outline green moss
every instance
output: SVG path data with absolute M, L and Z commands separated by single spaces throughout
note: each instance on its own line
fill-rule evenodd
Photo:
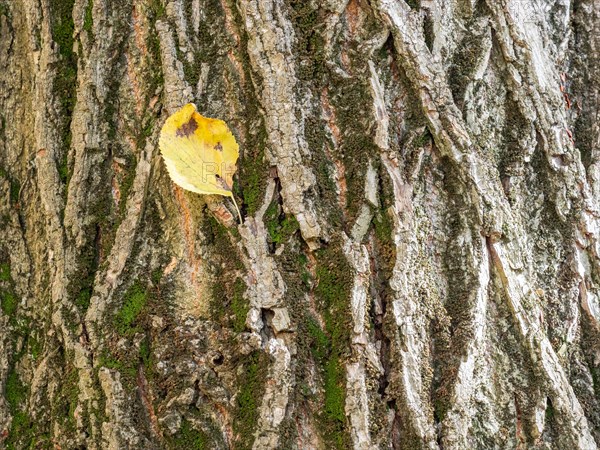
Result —
M 396 262 L 396 246 L 393 239 L 394 227 L 389 211 L 389 208 L 385 209 L 381 208 L 376 214 L 373 220 L 374 238 L 374 251 L 377 268 L 375 271 L 375 280 L 380 295 L 385 296 L 389 289 L 389 280 L 392 276 L 394 267 Z M 392 198 L 385 195 L 381 195 L 383 199 Z
M 146 290 L 140 284 L 136 282 L 125 292 L 123 299 L 123 304 L 116 317 L 116 329 L 122 334 L 130 332 L 133 325 L 147 303 L 148 295 Z
M 244 129 L 242 135 L 246 137 L 246 142 L 240 142 L 241 155 L 238 164 L 239 169 L 237 181 L 234 185 L 234 191 L 237 196 L 242 198 L 241 209 L 249 215 L 254 215 L 260 207 L 262 203 L 269 173 L 269 167 L 265 157 L 265 150 L 268 145 L 268 136 L 263 119 L 260 102 L 256 94 L 260 89 L 262 81 L 256 73 L 252 73 L 247 49 L 248 45 L 248 36 L 246 32 L 245 22 L 240 13 L 236 0 L 227 0 L 228 7 L 232 13 L 233 20 L 240 33 L 240 43 L 230 42 L 231 49 L 241 61 L 244 73 L 243 78 L 247 82 L 240 86 L 238 106 L 240 110 L 237 116 L 256 118 L 256 121 L 243 120 L 242 125 Z M 215 39 L 211 36 L 206 36 L 207 39 Z M 255 89 L 255 84 L 260 87 Z
M 159 267 L 151 273 L 151 279 L 152 283 L 156 286 L 160 284 L 161 281 L 163 276 L 163 272 L 162 268 Z
M 21 406 L 22 402 L 26 399 L 27 391 L 25 387 L 21 382 L 17 373 L 13 370 L 11 370 L 8 375 L 6 382 L 5 389 L 5 398 L 11 410 L 14 411 Z
M 139 351 L 139 356 L 140 360 L 146 369 L 150 368 L 151 360 L 151 355 L 150 344 L 149 340 L 146 336 L 141 342 L 140 344 Z
M 317 259 L 318 263 L 316 271 L 317 282 L 314 292 L 325 323 L 325 330 L 321 330 L 316 322 L 309 322 L 307 330 L 312 340 L 311 345 L 315 358 L 321 369 L 324 382 L 324 407 L 320 418 L 322 434 L 328 448 L 344 449 L 349 447 L 349 437 L 346 431 L 345 405 L 345 376 L 342 361 L 350 346 L 350 338 L 351 322 L 348 312 L 348 305 L 352 283 L 352 270 L 341 250 L 339 243 L 331 243 L 330 247 L 317 252 Z
M 74 37 L 74 24 L 72 15 L 74 0 L 59 0 L 51 3 L 51 30 L 53 39 L 58 46 L 59 53 L 63 61 L 61 62 L 55 83 L 55 93 L 60 98 L 62 106 L 67 116 L 71 116 L 75 102 L 75 84 L 77 72 L 77 62 L 76 55 L 73 51 Z
M 316 271 L 317 280 L 317 285 L 315 289 L 315 293 L 322 309 L 327 331 L 330 335 L 332 340 L 332 345 L 337 346 L 349 343 L 349 339 L 350 319 L 348 315 L 347 309 L 350 296 L 350 290 L 353 283 L 352 276 L 352 270 L 341 251 L 328 251 L 320 253 L 323 258 Z
M 19 200 L 20 190 L 20 183 L 17 179 L 11 178 L 10 187 L 10 201 L 12 205 L 17 205 Z
M 315 411 L 317 429 L 324 448 L 331 449 L 341 449 L 352 448 L 345 413 L 346 378 L 344 364 L 350 353 L 349 329 L 350 331 L 349 298 L 353 276 L 339 245 L 335 240 L 330 246 L 316 252 L 316 274 L 312 275 L 313 263 L 309 264 L 308 258 L 297 248 L 301 237 L 295 236 L 289 242 L 282 253 L 276 257 L 281 268 L 290 306 L 289 311 L 292 322 L 297 324 L 297 352 L 295 356 L 294 375 L 299 382 L 294 394 L 297 407 L 287 418 L 293 425 L 299 418 L 298 410 Z M 293 448 L 292 442 L 297 442 L 295 427 L 286 430 L 282 423 L 281 440 L 282 448 Z M 320 321 L 307 311 L 306 295 L 312 288 L 314 296 L 316 308 L 324 323 L 320 326 Z M 315 370 L 321 389 L 312 389 L 309 380 L 315 380 Z
M 193 428 L 189 421 L 183 418 L 180 430 L 175 435 L 173 438 L 173 447 L 171 448 L 178 449 L 202 450 L 211 448 L 210 444 L 205 433 L 197 430 Z
M 279 231 L 278 236 L 280 236 L 280 242 L 282 242 L 297 231 L 299 230 L 299 224 L 294 216 L 290 216 L 286 215 L 286 216 L 281 223 L 281 226 Z
M 74 276 L 72 276 L 68 286 L 68 292 L 69 298 L 73 299 L 73 303 L 84 313 L 89 306 L 91 297 L 93 293 L 93 288 L 95 275 L 99 262 L 100 226 L 96 223 L 90 223 L 88 235 L 89 240 L 88 245 L 83 248 L 81 253 L 78 258 L 78 265 Z M 97 221 L 105 220 L 109 213 L 96 205 L 91 205 L 89 216 L 94 218 Z
M 59 53 L 66 58 L 71 58 L 73 51 L 73 42 L 74 24 L 72 14 L 74 4 L 74 0 L 58 0 L 51 3 L 52 11 L 52 36 L 54 40 L 59 46 Z
M 245 316 L 249 307 L 243 297 L 245 289 L 245 284 L 237 275 L 238 271 L 243 270 L 243 265 L 238 256 L 237 250 L 231 242 L 239 238 L 230 230 L 224 227 L 212 215 L 206 214 L 202 223 L 203 233 L 206 245 L 219 249 L 213 264 L 213 276 L 215 280 L 212 284 L 211 300 L 210 307 L 211 319 L 224 327 L 231 327 L 238 331 L 244 331 Z M 233 311 L 233 323 L 230 319 Z
M 249 146 L 245 149 L 240 162 L 240 171 L 237 194 L 243 198 L 243 205 L 248 215 L 254 215 L 259 208 L 264 194 L 264 188 L 266 184 L 266 165 L 264 159 L 264 152 L 263 147 L 266 143 L 259 143 L 263 138 L 260 136 L 253 136 L 249 141 Z
M 7 377 L 4 396 L 8 404 L 12 416 L 13 416 L 8 436 L 5 443 L 7 449 L 28 448 L 34 448 L 35 440 L 32 429 L 30 420 L 26 412 L 23 411 L 23 404 L 28 396 L 28 391 L 19 378 L 18 374 L 14 370 L 10 370 Z
M 11 425 L 6 442 L 6 450 L 28 449 L 32 450 L 39 447 L 36 446 L 36 440 L 34 436 L 32 436 L 32 424 L 28 415 L 22 411 L 14 411 Z
M 239 439 L 234 448 L 241 449 L 248 449 L 252 448 L 253 438 L 253 432 L 255 428 L 258 417 L 258 411 L 260 399 L 264 389 L 264 379 L 266 371 L 266 356 L 260 352 L 256 351 L 249 355 L 243 362 L 245 369 L 238 380 L 240 386 L 240 391 L 237 397 L 237 409 L 235 414 L 234 429 Z
M 325 376 L 325 413 L 330 421 L 334 421 L 339 423 L 338 430 L 341 431 L 345 422 L 345 413 L 344 409 L 345 401 L 345 392 L 344 387 L 345 379 L 345 375 L 340 363 L 338 356 L 334 354 L 326 363 Z M 336 436 L 336 443 L 343 444 L 343 440 L 340 436 Z
M 296 264 L 297 270 L 300 274 L 300 279 L 304 288 L 311 288 L 313 282 L 311 273 L 307 269 L 308 259 L 304 253 L 298 253 L 296 259 Z
M 67 154 L 65 153 L 60 161 L 60 163 L 58 167 L 59 178 L 61 182 L 65 185 L 67 185 L 69 180 L 68 159 Z M 70 136 L 69 138 L 69 147 L 70 145 Z
M 130 157 L 126 157 L 127 163 L 124 169 L 125 175 L 120 184 L 120 192 L 119 213 L 122 219 L 126 212 L 127 199 L 132 188 L 136 173 L 135 168 L 135 161 Z M 137 147 L 139 148 L 143 148 L 143 144 Z
M 4 214 L 0 216 L 0 228 L 7 226 L 10 221 L 10 216 L 6 214 Z
M 233 296 L 231 302 L 231 308 L 235 317 L 233 328 L 236 332 L 241 332 L 245 330 L 245 325 L 247 314 L 249 310 L 249 304 L 243 296 L 246 289 L 246 284 L 239 277 L 235 282 Z
M 324 33 L 326 19 L 328 15 L 327 9 L 318 2 L 311 2 L 300 0 L 287 0 L 289 7 L 289 16 L 295 32 L 295 38 L 293 46 L 293 52 L 298 62 L 298 76 L 302 81 L 304 86 L 312 91 L 315 98 L 319 98 L 325 89 L 330 93 L 342 80 L 333 79 L 327 64 Z M 342 215 L 339 207 L 336 191 L 336 185 L 333 175 L 335 170 L 328 151 L 335 146 L 329 136 L 326 124 L 322 119 L 321 105 L 316 104 L 303 111 L 304 121 L 304 135 L 311 153 L 312 165 L 317 168 L 316 172 L 317 180 L 316 185 L 319 201 L 328 215 L 326 219 L 334 228 L 340 226 Z M 331 42 L 336 47 L 337 41 Z
M 329 213 L 327 218 L 333 228 L 339 228 L 342 224 L 342 214 L 338 204 L 337 190 L 334 173 L 335 169 L 333 164 L 324 150 L 326 141 L 323 130 L 319 129 L 320 125 L 314 121 L 307 129 L 307 139 L 311 148 L 315 152 L 314 156 L 316 169 L 317 187 L 319 196 L 322 200 L 323 204 L 328 206 L 325 210 Z
M 52 37 L 58 46 L 58 50 L 61 60 L 57 66 L 56 76 L 54 80 L 53 90 L 54 96 L 60 100 L 61 115 L 64 119 L 60 125 L 60 130 L 63 152 L 58 158 L 58 171 L 61 182 L 68 185 L 69 173 L 67 159 L 68 149 L 70 148 L 72 139 L 70 127 L 76 99 L 77 63 L 77 55 L 73 52 L 74 40 L 74 24 L 72 15 L 74 0 L 58 0 L 50 3 L 50 16 Z
M 28 339 L 28 341 L 29 351 L 31 356 L 34 361 L 37 360 L 42 350 L 42 345 L 38 340 L 31 336 Z
M 393 235 L 393 225 L 387 212 L 388 211 L 381 211 L 374 219 L 374 225 L 375 235 L 377 239 L 381 242 L 387 242 L 391 240 Z
M 148 0 L 147 4 L 152 17 L 153 22 L 154 21 L 164 18 L 166 14 L 166 9 L 161 0 Z
M 18 300 L 15 294 L 11 290 L 7 291 L 7 290 L 0 291 L 0 296 L 1 308 L 5 316 L 12 316 L 16 312 L 18 305 Z
M 548 398 L 545 413 L 545 421 L 550 422 L 554 419 L 555 415 L 555 410 L 550 400 Z
M 78 370 L 64 360 L 61 362 L 65 365 L 64 373 L 60 380 L 61 382 L 58 393 L 52 399 L 51 412 L 54 417 L 63 424 L 67 430 L 72 431 L 76 429 L 75 411 L 78 404 L 79 389 L 78 385 L 79 375 Z
M 449 409 L 450 405 L 446 398 L 440 398 L 436 396 L 433 402 L 433 406 L 434 410 L 433 412 L 436 423 L 440 423 L 443 422 Z
M 0 281 L 9 281 L 11 280 L 10 269 L 10 263 L 0 263 Z
M 146 105 L 149 102 L 151 97 L 154 96 L 158 89 L 164 85 L 164 80 L 163 73 L 161 69 L 161 54 L 160 43 L 155 25 L 157 19 L 161 16 L 157 16 L 155 13 L 149 17 L 151 27 L 151 31 L 147 33 L 146 44 L 148 51 L 146 64 L 148 68 L 149 83 L 146 96 Z
M 79 393 L 78 379 L 79 380 L 77 369 L 73 368 L 69 372 L 65 382 L 63 385 L 63 391 L 68 401 L 68 416 L 69 420 L 73 425 L 75 422 L 75 409 L 77 408 Z
M 89 0 L 85 10 L 84 17 L 83 30 L 87 32 L 91 39 L 92 38 L 93 22 L 93 0 Z
M 302 0 L 290 0 L 289 2 L 291 9 L 291 20 L 294 26 L 296 39 L 294 47 L 294 52 L 299 62 L 299 77 L 312 83 L 320 84 L 327 72 L 325 64 L 326 59 L 325 50 L 324 39 L 321 33 L 322 16 L 320 8 L 315 7 L 313 3 Z
M 117 118 L 116 120 L 117 107 L 115 102 L 106 102 L 103 114 L 103 119 L 108 125 L 108 130 L 107 137 L 109 141 L 114 141 L 117 135 Z M 114 96 L 118 96 L 119 87 L 120 81 L 115 81 L 110 84 L 109 91 L 109 98 Z
M 119 371 L 123 377 L 123 382 L 131 384 L 131 381 L 134 380 L 137 374 L 137 367 L 138 359 L 135 354 L 133 355 L 114 354 L 109 350 L 105 349 L 98 358 L 98 367 L 103 367 Z
M 367 82 L 359 81 L 340 80 L 341 85 L 336 95 L 332 97 L 332 104 L 335 108 L 341 133 L 345 137 L 340 142 L 336 157 L 342 160 L 345 170 L 345 177 L 347 185 L 346 206 L 348 220 L 352 223 L 359 211 L 361 204 L 357 199 L 362 199 L 364 195 L 365 171 L 369 161 L 379 150 L 373 139 L 372 129 L 356 111 L 372 107 L 372 99 Z
M 99 359 L 98 364 L 101 367 L 103 367 L 116 370 L 121 371 L 123 370 L 124 366 L 122 362 L 115 358 L 109 353 L 105 351 L 102 354 Z
M 293 215 L 285 215 L 283 214 L 278 202 L 274 200 L 267 209 L 265 213 L 264 219 L 269 237 L 270 243 L 278 244 L 285 241 L 299 229 L 299 225 L 296 219 Z
M 148 138 L 152 136 L 154 129 L 155 129 L 156 121 L 154 117 L 150 116 L 151 117 L 146 117 L 137 124 L 136 129 L 137 131 L 134 133 L 137 134 L 136 141 L 136 147 L 140 149 L 144 148 L 146 142 Z
M 201 62 L 206 61 L 210 61 L 218 64 L 222 64 L 220 60 L 227 50 L 225 49 L 234 47 L 230 36 L 225 31 L 226 24 L 224 20 L 225 14 L 220 0 L 204 0 L 203 5 L 203 14 L 201 18 L 200 25 L 196 34 L 198 38 L 198 49 L 191 64 L 186 58 L 179 58 L 183 62 L 184 74 L 191 85 L 196 86 L 200 77 Z M 222 91 L 221 81 L 218 77 L 213 77 L 207 81 L 210 86 L 212 83 L 212 88 L 208 88 L 213 92 Z M 192 2 L 185 2 L 186 12 L 188 17 L 192 17 Z M 189 29 L 190 34 L 195 32 L 191 29 Z M 224 91 L 218 94 L 224 96 Z M 205 99 L 199 99 L 201 103 Z
M 421 148 L 427 144 L 432 140 L 432 137 L 430 132 L 429 129 L 425 129 L 421 135 L 414 140 L 412 144 L 413 148 Z
M 319 362 L 325 361 L 330 348 L 330 341 L 319 325 L 316 320 L 309 316 L 306 322 L 307 328 L 308 333 L 311 340 L 310 347 L 316 360 Z
M 192 61 L 194 62 L 189 62 L 184 53 L 177 47 L 177 54 L 178 60 L 182 62 L 182 66 L 184 75 L 184 79 L 188 82 L 188 84 L 193 86 L 197 86 L 200 78 L 201 65 L 200 60 L 202 59 L 196 58 Z
M 327 448 L 343 449 L 348 447 L 348 436 L 345 430 L 345 374 L 339 358 L 340 351 L 332 346 L 331 340 L 314 319 L 309 317 L 306 324 L 309 338 L 309 346 L 315 359 L 322 371 L 324 388 L 324 406 L 320 414 L 320 425 L 323 438 L 327 444 Z
M 268 136 L 264 123 L 261 118 L 258 124 L 253 124 L 249 121 L 244 121 L 246 140 L 241 153 L 239 163 L 239 175 L 234 189 L 236 194 L 242 198 L 242 208 L 249 215 L 255 215 L 262 203 L 269 173 L 269 169 L 265 157 L 265 150 L 268 145 Z M 244 109 L 242 113 L 243 117 L 262 117 L 255 93 L 252 89 L 248 89 L 243 92 L 243 105 Z M 250 79 L 251 75 L 248 71 L 245 75 Z
M 4 16 L 8 18 L 10 21 L 10 11 L 7 4 L 3 3 L 0 3 L 0 16 Z
M 90 302 L 92 294 L 92 288 L 88 286 L 82 289 L 77 296 L 75 300 L 75 304 L 82 310 L 85 311 L 88 309 Z

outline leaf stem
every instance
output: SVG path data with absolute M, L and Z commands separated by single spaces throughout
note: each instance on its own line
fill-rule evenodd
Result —
M 232 192 L 232 194 L 231 197 L 233 201 L 235 207 L 237 211 L 239 218 L 240 224 L 244 224 L 243 223 L 242 217 L 234 196 Z

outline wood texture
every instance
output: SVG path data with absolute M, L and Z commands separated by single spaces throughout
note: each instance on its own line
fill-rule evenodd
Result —
M 600 70 L 600 2 L 593 0 L 306 0 L 0 0 L 0 448 L 107 449 L 595 449 L 600 441 L 600 129 L 598 121 Z M 245 220 L 241 226 L 228 199 L 187 193 L 172 183 L 158 152 L 158 133 L 167 116 L 189 101 L 205 116 L 225 120 L 241 146 L 233 190 Z

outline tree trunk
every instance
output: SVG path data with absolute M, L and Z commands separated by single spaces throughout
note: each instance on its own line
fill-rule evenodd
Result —
M 0 0 L 0 448 L 109 449 L 596 449 L 600 436 L 600 6 L 599 0 Z M 226 120 L 241 145 L 234 190 L 245 220 L 240 226 L 229 199 L 186 192 L 172 183 L 160 156 L 157 137 L 167 116 L 189 101 L 204 115 Z

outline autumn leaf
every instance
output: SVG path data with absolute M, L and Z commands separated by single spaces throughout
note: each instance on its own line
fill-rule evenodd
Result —
M 159 142 L 159 146 L 169 174 L 174 183 L 187 190 L 201 194 L 214 194 L 231 197 L 242 223 L 241 215 L 232 192 L 233 176 L 237 168 L 236 163 L 239 156 L 239 148 L 235 138 L 224 121 L 205 117 L 198 113 L 194 104 L 189 103 L 171 115 L 166 121 L 161 130 Z

